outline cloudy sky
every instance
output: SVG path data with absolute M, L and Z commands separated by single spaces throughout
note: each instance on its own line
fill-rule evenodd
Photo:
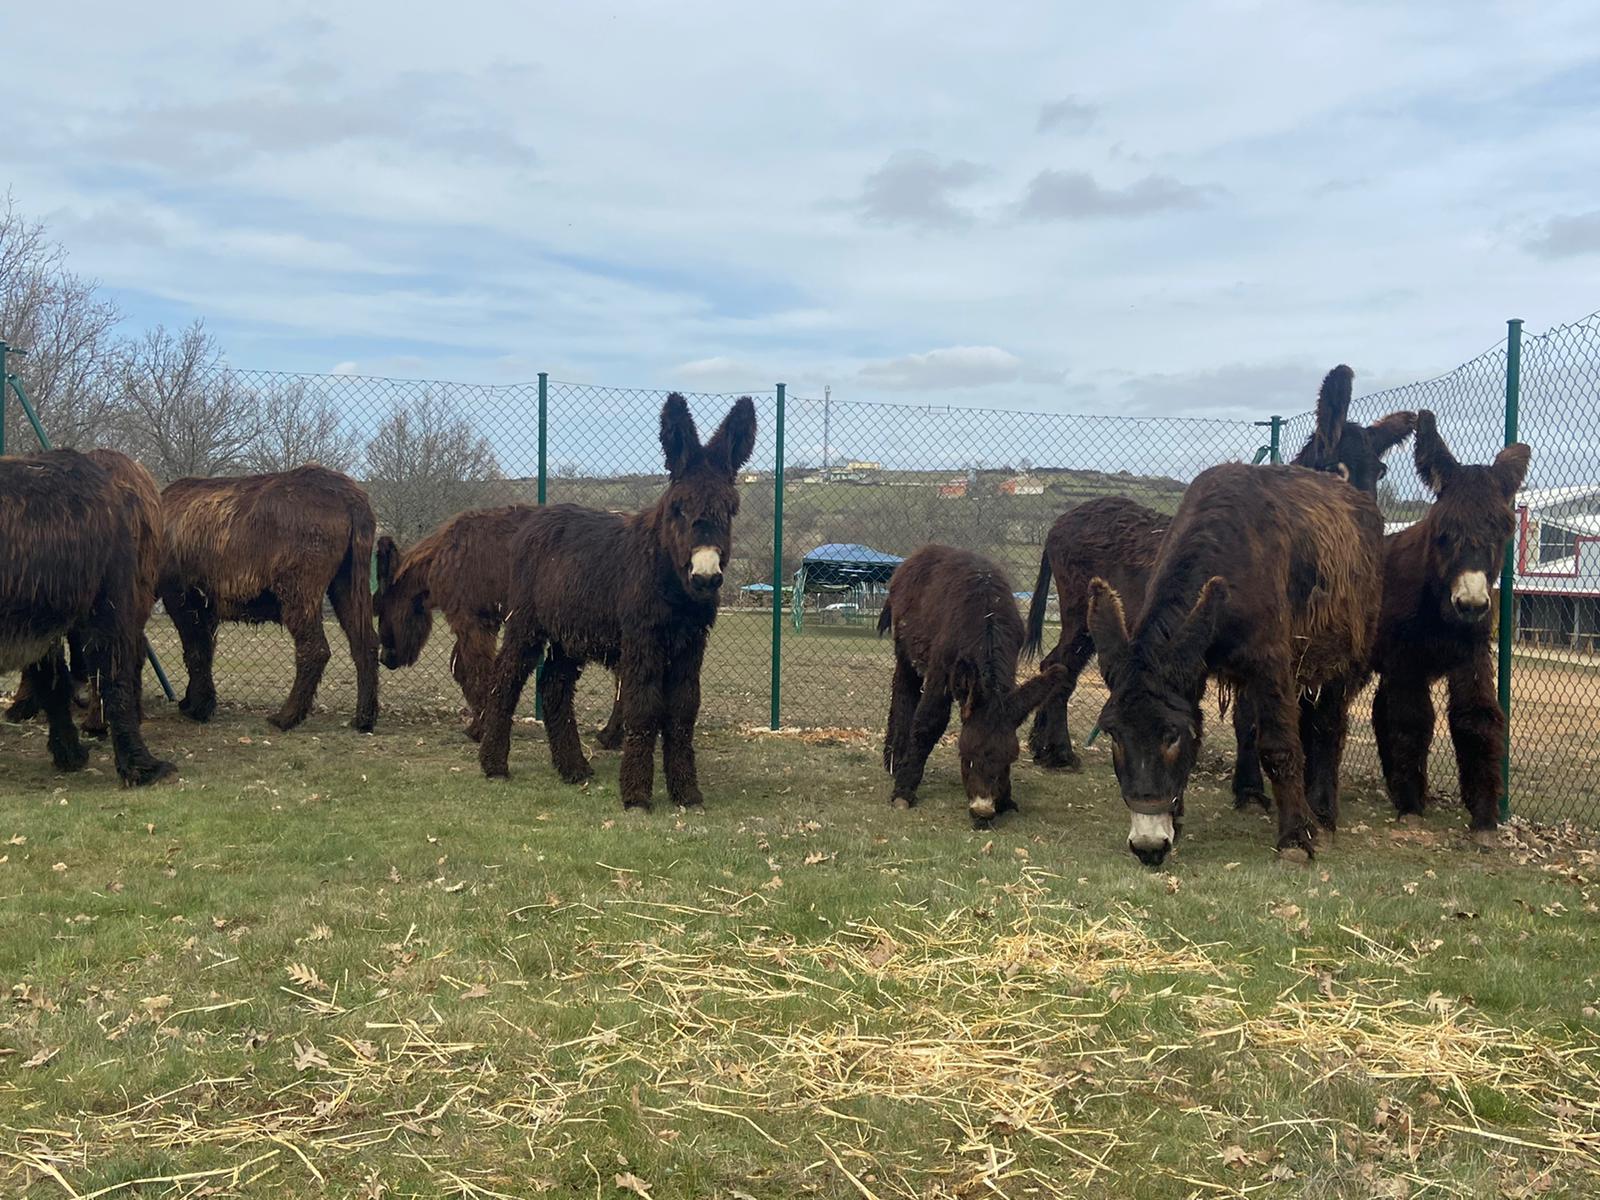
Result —
M 133 325 L 205 317 L 237 366 L 509 381 L 547 370 L 560 379 L 705 390 L 757 389 L 784 378 L 797 393 L 1057 411 L 1240 415 L 1305 409 L 1326 366 L 1351 361 L 1365 390 L 1442 371 L 1496 342 L 1509 315 L 1541 328 L 1600 308 L 1600 5 L 1584 0 L 1523 5 L 1466 3 L 912 4 L 448 4 L 420 22 L 391 4 L 142 7 L 61 0 L 0 19 L 0 107 L 7 119 L 0 179 L 117 297 Z

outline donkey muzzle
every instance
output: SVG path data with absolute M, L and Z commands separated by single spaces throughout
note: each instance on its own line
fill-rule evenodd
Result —
M 689 578 L 691 583 L 697 591 L 708 592 L 719 588 L 723 580 L 721 551 L 714 547 L 702 546 L 694 548 L 691 556 Z

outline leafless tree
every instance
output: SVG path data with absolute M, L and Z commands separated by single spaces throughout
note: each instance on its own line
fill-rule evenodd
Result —
M 115 304 L 97 294 L 95 283 L 67 270 L 65 250 L 49 238 L 43 225 L 23 218 L 8 194 L 0 211 L 0 337 L 28 354 L 9 359 L 9 369 L 16 373 L 53 441 L 59 445 L 80 445 L 111 440 L 110 419 L 119 400 L 113 361 L 114 330 L 120 318 Z
M 451 514 L 494 501 L 493 482 L 501 478 L 497 458 L 487 440 L 477 435 L 448 399 L 425 390 L 407 405 L 397 405 L 365 449 L 369 489 L 382 526 L 404 544 L 426 533 Z
M 301 379 L 275 380 L 255 389 L 258 432 L 245 457 L 248 469 L 258 473 L 285 471 L 312 461 L 347 474 L 353 470 L 362 453 L 356 439 L 342 428 L 339 414 L 329 395 L 319 386 Z
M 128 444 L 163 483 L 182 476 L 228 475 L 244 469 L 259 431 L 256 397 L 227 367 L 214 340 L 198 320 L 176 335 L 159 325 L 125 347 L 121 369 L 124 415 Z

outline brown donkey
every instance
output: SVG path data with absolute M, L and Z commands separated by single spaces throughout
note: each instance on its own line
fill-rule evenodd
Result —
M 1236 688 L 1255 715 L 1261 761 L 1272 781 L 1279 812 L 1278 850 L 1283 857 L 1304 861 L 1314 852 L 1313 814 L 1331 830 L 1337 823 L 1337 773 L 1346 730 L 1348 701 L 1367 676 L 1380 604 L 1382 520 L 1373 499 L 1332 475 L 1291 466 L 1225 464 L 1200 473 L 1186 491 L 1153 567 L 1143 609 L 1130 632 L 1119 595 L 1102 579 L 1093 580 L 1088 619 L 1110 695 L 1098 722 L 1112 742 L 1114 767 L 1132 820 L 1128 846 L 1147 865 L 1161 863 L 1180 834 L 1185 790 L 1201 736 L 1201 700 L 1208 675 Z M 1302 718 L 1301 693 L 1314 697 Z
M 370 732 L 377 716 L 377 660 L 370 576 L 376 523 L 367 495 L 353 479 L 313 463 L 286 472 L 235 478 L 183 478 L 168 485 L 162 494 L 169 553 L 158 584 L 160 597 L 181 638 L 189 683 L 179 711 L 200 722 L 208 721 L 217 705 L 212 665 L 219 622 L 281 623 L 295 643 L 295 679 L 282 708 L 267 720 L 279 729 L 292 729 L 308 715 L 330 653 L 323 626 L 322 603 L 327 596 L 350 647 L 357 677 L 357 703 L 351 726 Z
M 700 702 L 701 665 L 732 544 L 732 525 L 739 506 L 736 473 L 754 450 L 756 415 L 750 397 L 740 397 L 710 440 L 702 447 L 684 397 L 674 392 L 661 410 L 661 441 L 669 474 L 668 486 L 654 507 L 627 516 L 569 505 L 546 506 L 532 513 L 514 544 L 507 619 L 485 706 L 479 761 L 487 777 L 506 776 L 512 716 L 527 678 L 548 646 L 540 688 L 553 765 L 566 782 L 579 783 L 592 775 L 578 736 L 571 700 L 583 664 L 596 660 L 618 671 L 625 736 L 619 783 L 624 807 L 650 807 L 656 738 L 659 732 L 669 798 L 677 805 L 701 804 L 692 740 Z
M 482 716 L 511 582 L 512 544 L 536 509 L 524 504 L 466 511 L 452 517 L 402 553 L 387 535 L 377 539 L 379 590 L 375 601 L 381 663 L 389 670 L 415 665 L 432 631 L 434 610 L 440 610 L 455 637 L 450 670 L 463 692 L 469 714 L 468 736 L 476 741 L 481 734 Z M 611 719 L 599 742 L 607 750 L 621 747 L 619 704 L 614 702 Z
M 959 760 L 971 817 L 979 825 L 1016 806 L 1011 794 L 1011 768 L 1020 751 L 1016 728 L 1066 678 L 1064 668 L 1053 665 L 1019 687 L 1015 676 L 1025 633 L 1008 578 L 996 564 L 978 554 L 934 543 L 917 550 L 895 570 L 878 624 L 879 635 L 893 627 L 895 666 L 883 760 L 894 779 L 892 802 L 897 808 L 913 807 L 928 757 L 949 724 L 952 700 L 960 704 Z
M 1457 762 L 1461 795 L 1475 839 L 1488 844 L 1498 823 L 1499 770 L 1505 743 L 1505 718 L 1497 702 L 1490 639 L 1495 580 L 1514 529 L 1514 500 L 1531 460 L 1530 447 L 1518 443 L 1500 451 L 1490 466 L 1458 464 L 1438 432 L 1433 412 L 1420 413 L 1414 453 L 1419 476 L 1438 499 L 1421 521 L 1385 539 L 1383 602 L 1374 665 L 1380 676 L 1372 717 L 1387 790 L 1400 815 L 1421 814 L 1427 801 L 1427 761 L 1436 725 L 1430 685 L 1442 676 L 1448 683 L 1448 723 Z
M 1023 652 L 1037 654 L 1042 642 L 1050 583 L 1054 578 L 1061 607 L 1061 638 L 1044 660 L 1044 666 L 1060 663 L 1067 669 L 1066 687 L 1038 710 L 1029 737 L 1033 760 L 1048 769 L 1076 769 L 1081 765 L 1068 728 L 1068 705 L 1080 675 L 1096 649 L 1087 624 L 1089 582 L 1097 576 L 1108 581 L 1135 614 L 1142 604 L 1149 576 L 1171 518 L 1124 497 L 1104 497 L 1084 502 L 1058 517 L 1047 536 L 1028 614 L 1028 639 Z M 1337 473 L 1359 489 L 1375 496 L 1377 485 L 1388 471 L 1382 457 L 1415 429 L 1416 413 L 1395 411 L 1369 426 L 1348 421 L 1354 372 L 1342 364 L 1326 374 L 1319 391 L 1314 429 L 1293 464 Z M 1236 808 L 1267 801 L 1254 741 L 1253 718 L 1247 703 L 1232 707 L 1238 752 L 1233 779 Z
M 88 675 L 96 681 L 110 729 L 117 774 L 125 784 L 144 785 L 174 774 L 173 764 L 153 758 L 141 735 L 138 689 L 143 662 L 143 621 L 151 602 L 140 595 L 144 531 L 160 527 L 159 511 L 147 511 L 150 496 L 125 484 L 119 468 L 134 464 L 111 451 L 92 457 L 67 449 L 26 457 L 0 458 L 0 557 L 0 670 L 22 668 L 24 686 L 49 720 L 48 748 L 58 769 L 72 772 L 86 766 L 88 756 L 72 717 L 72 682 L 60 641 L 69 635 L 81 648 Z

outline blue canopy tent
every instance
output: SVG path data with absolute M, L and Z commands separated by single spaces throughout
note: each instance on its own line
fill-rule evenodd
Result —
M 817 547 L 805 555 L 795 575 L 792 606 L 792 623 L 796 630 L 802 629 L 803 620 L 803 596 L 808 591 L 844 591 L 886 586 L 895 569 L 904 559 L 858 544 L 829 543 Z

